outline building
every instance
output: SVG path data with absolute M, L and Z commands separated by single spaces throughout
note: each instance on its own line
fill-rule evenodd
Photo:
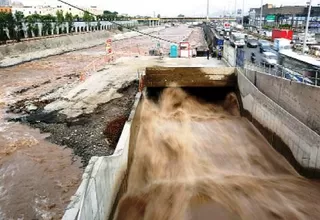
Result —
M 306 23 L 306 20 L 308 12 L 308 5 L 302 6 L 284 6 L 276 7 L 270 4 L 265 4 L 262 8 L 262 25 L 268 25 L 272 26 L 278 24 L 282 25 L 286 24 L 295 27 L 304 27 Z M 260 24 L 260 16 L 261 8 L 251 8 L 249 12 L 249 24 L 257 26 Z M 312 6 L 311 10 L 310 21 L 310 27 L 317 26 L 320 22 L 320 6 Z
M 64 4 L 50 5 L 39 5 L 27 6 L 19 4 L 20 5 L 15 6 L 15 4 L 12 8 L 12 13 L 16 13 L 14 12 L 19 11 L 23 12 L 24 16 L 26 16 L 34 14 L 46 15 L 48 14 L 53 15 L 55 16 L 58 10 L 62 10 L 64 14 L 69 13 L 70 13 L 74 16 L 78 15 L 79 17 L 83 17 L 84 12 L 78 9 L 69 6 Z M 100 15 L 103 14 L 103 10 L 97 8 L 97 6 L 92 6 L 88 7 L 79 7 L 87 11 L 96 15 Z
M 0 12 L 9 13 L 12 11 L 11 8 L 12 7 L 6 6 L 0 6 Z
M 9 0 L 0 0 L 0 7 L 7 6 L 11 6 L 11 1 Z

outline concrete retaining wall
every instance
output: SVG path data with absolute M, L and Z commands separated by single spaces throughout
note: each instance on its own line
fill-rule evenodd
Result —
M 87 48 L 94 46 L 99 45 L 104 43 L 106 39 L 111 37 L 115 40 L 119 40 L 131 37 L 139 36 L 140 34 L 132 31 L 115 35 L 114 33 L 107 31 L 96 31 L 98 32 L 93 32 L 76 35 L 70 35 L 54 38 L 50 38 L 26 42 L 19 43 L 11 45 L 7 45 L 0 48 L 0 67 L 3 67 L 15 65 L 24 62 L 49 56 L 54 55 L 60 54 L 66 52 Z M 149 28 L 142 31 L 146 33 L 150 33 L 164 29 L 164 27 L 157 27 L 155 28 Z
M 230 45 L 226 42 L 225 42 L 223 46 L 223 57 L 227 62 L 230 66 L 236 66 L 236 59 L 235 48 Z
M 312 86 L 284 79 L 270 75 L 262 73 L 257 73 L 254 71 L 247 70 L 246 75 L 255 86 L 262 92 L 274 101 L 291 114 L 320 135 L 320 87 Z
M 134 105 L 130 115 L 124 127 L 116 148 L 114 154 L 110 156 L 100 157 L 92 157 L 83 175 L 81 184 L 75 194 L 71 199 L 71 201 L 67 208 L 63 217 L 63 220 L 94 220 L 107 219 L 110 217 L 118 192 L 127 172 L 130 137 L 130 133 L 136 111 L 141 97 L 141 93 L 137 93 Z
M 320 136 L 315 132 L 271 99 L 262 93 L 245 75 L 238 71 L 238 84 L 244 110 L 248 112 L 253 123 L 264 135 L 273 147 L 283 154 L 296 169 L 302 174 L 311 177 L 319 177 L 320 163 L 320 154 L 319 150 L 320 144 Z M 269 79 L 269 82 L 262 88 L 267 89 L 266 85 L 272 81 L 275 85 L 269 84 L 269 94 L 272 94 L 271 90 L 276 90 L 277 85 L 286 85 L 285 79 L 278 78 L 274 78 L 274 80 Z M 268 77 L 260 76 L 259 78 L 257 74 L 256 79 L 267 79 Z M 256 84 L 262 87 L 262 81 Z M 281 87 L 284 89 L 288 87 Z

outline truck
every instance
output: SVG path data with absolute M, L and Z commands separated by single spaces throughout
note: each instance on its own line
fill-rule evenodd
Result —
M 291 41 L 293 40 L 293 30 L 283 29 L 273 29 L 272 32 L 272 41 L 274 41 L 274 39 L 278 38 L 282 38 L 287 39 Z
M 287 50 L 291 49 L 291 40 L 290 40 L 283 38 L 278 38 L 274 39 L 273 49 L 276 51 L 285 50 Z

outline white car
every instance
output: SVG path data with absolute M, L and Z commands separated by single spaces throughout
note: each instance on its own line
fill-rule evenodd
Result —
M 269 65 L 269 66 L 273 66 L 277 64 L 277 55 L 275 53 L 269 52 L 263 52 L 261 60 L 262 64 Z

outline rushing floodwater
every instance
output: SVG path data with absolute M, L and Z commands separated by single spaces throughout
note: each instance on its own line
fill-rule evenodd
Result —
M 236 96 L 232 93 L 228 94 L 225 100 L 221 103 L 209 104 L 201 102 L 177 88 L 166 88 L 162 94 L 158 105 L 149 100 L 144 100 L 141 112 L 141 125 L 129 175 L 127 192 L 122 197 L 118 205 L 115 218 L 119 220 L 130 219 L 171 220 L 186 219 L 253 219 L 319 219 L 320 211 L 318 203 L 320 199 L 320 188 L 317 182 L 311 181 L 299 176 L 286 160 L 278 154 L 246 119 L 239 116 Z

